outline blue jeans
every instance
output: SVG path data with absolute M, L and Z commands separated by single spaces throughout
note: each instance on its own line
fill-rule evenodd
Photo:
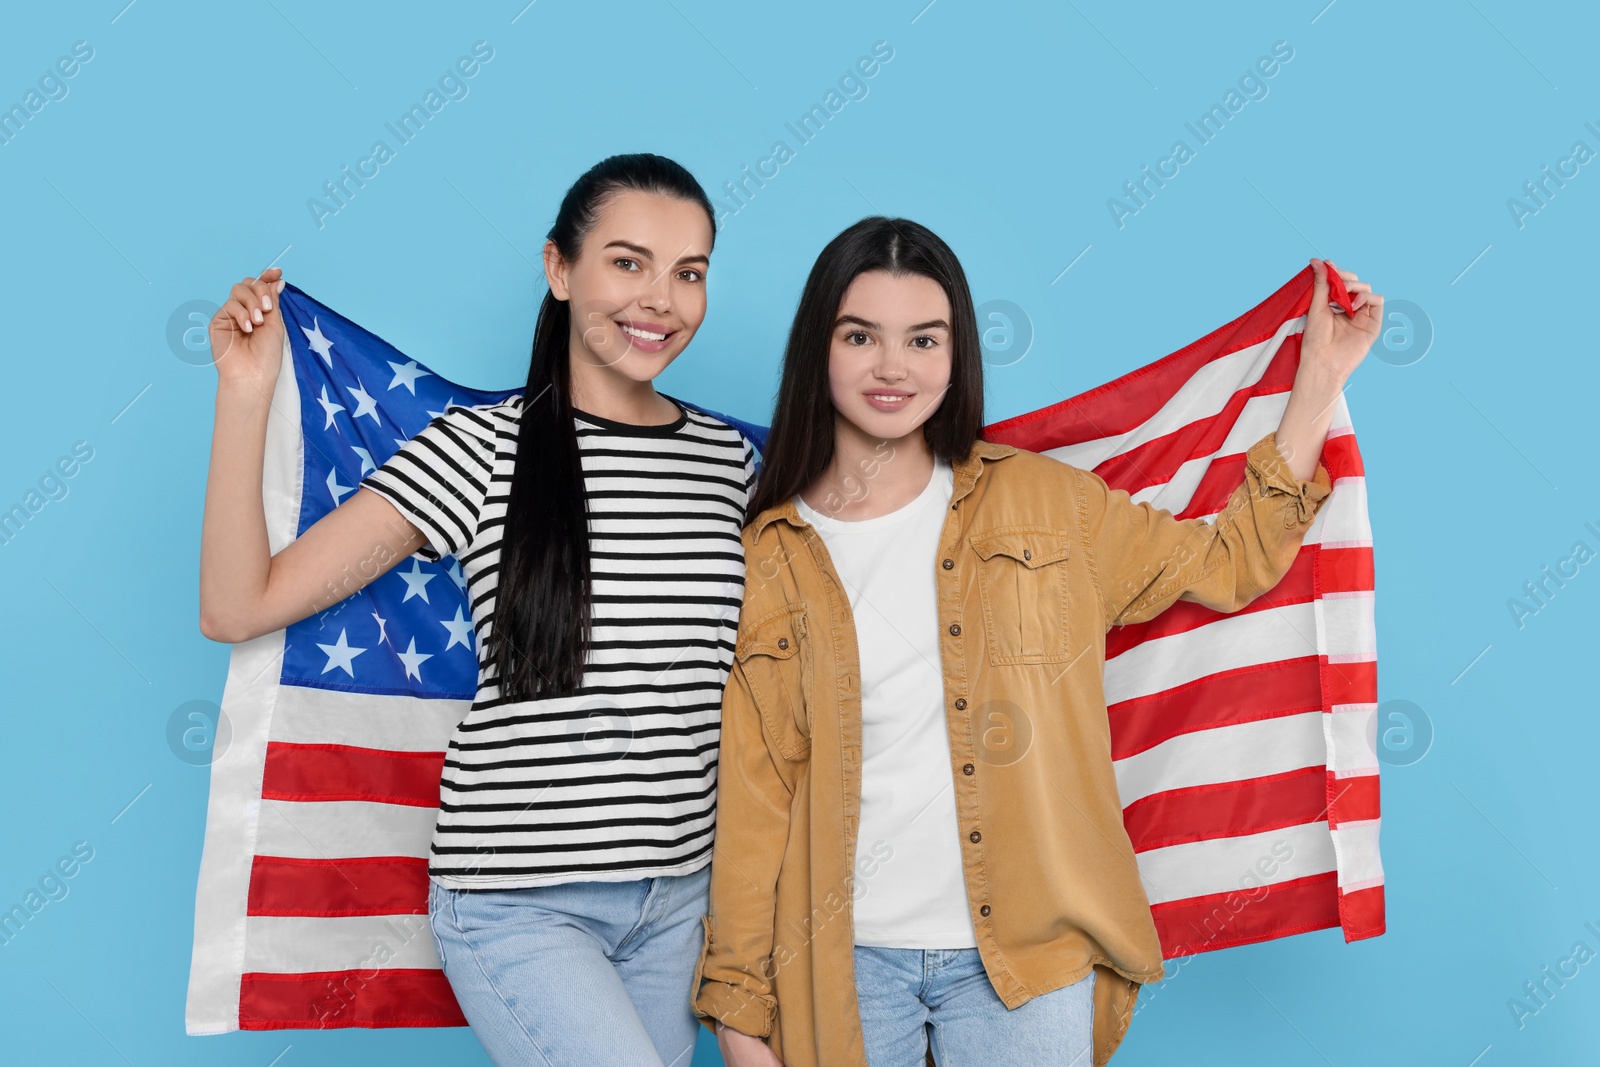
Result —
M 689 1067 L 700 1027 L 690 1009 L 693 974 L 701 948 L 710 877 L 710 864 L 691 874 L 614 882 L 581 881 L 522 889 L 457 891 L 430 881 L 429 918 L 443 970 L 474 1033 L 494 1063 L 554 1067 Z
M 1015 1009 L 1007 1009 L 994 990 L 975 948 L 931 950 L 858 946 L 854 948 L 857 994 L 869 1067 L 924 1067 L 930 1032 L 933 1055 L 939 1067 L 1040 1067 L 1091 1067 L 1094 970 L 1077 982 L 1036 997 Z

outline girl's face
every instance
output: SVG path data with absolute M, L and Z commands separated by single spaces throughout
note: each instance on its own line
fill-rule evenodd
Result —
M 941 284 L 923 275 L 868 271 L 857 276 L 847 289 L 836 317 L 830 345 L 829 378 L 832 400 L 841 421 L 872 440 L 898 440 L 916 431 L 936 411 L 950 384 L 952 365 L 950 342 L 951 305 Z
M 702 321 L 706 310 L 705 278 L 713 233 L 709 217 L 699 204 L 669 196 L 626 190 L 614 194 L 604 202 L 576 260 L 564 261 L 552 241 L 545 244 L 545 267 L 552 294 L 570 303 L 573 355 L 637 381 L 649 381 L 662 372 L 689 343 Z

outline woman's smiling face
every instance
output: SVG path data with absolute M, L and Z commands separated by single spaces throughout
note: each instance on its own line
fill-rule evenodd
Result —
M 702 322 L 706 311 L 705 278 L 713 236 L 711 222 L 701 205 L 674 197 L 627 190 L 614 193 L 600 205 L 596 222 L 585 237 L 580 255 L 573 261 L 563 260 L 551 242 L 546 243 L 545 264 L 552 294 L 570 304 L 573 355 L 637 381 L 652 381 L 683 351 Z
M 830 341 L 829 376 L 831 398 L 840 418 L 869 439 L 898 440 L 919 429 L 938 408 L 951 382 L 950 302 L 941 284 L 925 275 L 872 270 L 860 274 L 851 282 L 840 304 Z

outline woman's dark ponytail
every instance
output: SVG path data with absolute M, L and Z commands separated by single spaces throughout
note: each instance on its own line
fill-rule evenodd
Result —
M 586 497 L 573 416 L 570 356 L 571 314 L 569 303 L 547 292 L 538 311 L 501 546 L 494 620 L 485 649 L 503 700 L 526 700 L 574 693 L 581 685 L 590 643 L 592 605 Z M 702 205 L 715 230 L 715 214 L 703 189 L 686 169 L 661 155 L 638 153 L 608 157 L 583 174 L 565 194 L 548 237 L 568 263 L 576 260 L 606 201 L 616 193 L 629 190 L 670 196 Z

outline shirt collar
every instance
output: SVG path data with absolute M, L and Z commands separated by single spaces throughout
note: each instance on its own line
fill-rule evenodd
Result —
M 984 461 L 995 461 L 1020 451 L 1014 446 L 979 439 L 974 442 L 971 450 L 966 458 L 952 465 L 953 485 L 951 502 L 952 506 L 970 492 L 980 474 Z M 782 519 L 795 528 L 806 528 L 810 525 L 801 518 L 791 498 L 765 510 L 752 521 L 752 537 L 759 540 L 764 529 L 775 520 Z

